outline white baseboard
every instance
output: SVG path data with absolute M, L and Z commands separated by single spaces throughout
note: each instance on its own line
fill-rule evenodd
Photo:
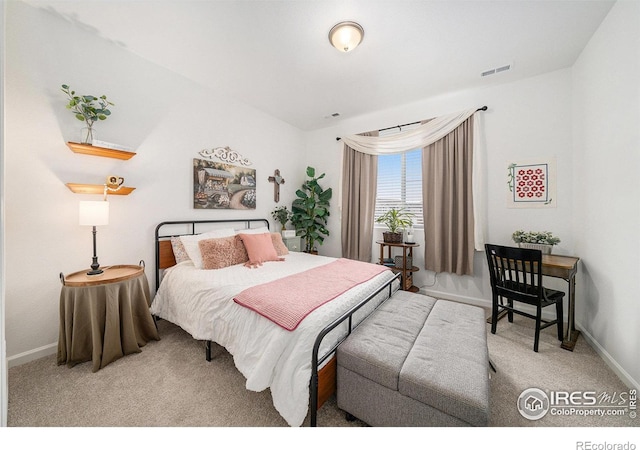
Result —
M 21 365 L 34 360 L 57 353 L 57 343 L 53 343 L 25 352 L 21 353 L 17 355 L 7 358 L 9 368 Z
M 587 332 L 583 331 L 583 327 L 576 323 L 576 328 L 580 330 L 581 335 L 604 361 L 607 365 L 621 380 L 626 386 L 633 389 L 640 390 L 640 383 L 636 380 L 618 364 L 608 352 Z

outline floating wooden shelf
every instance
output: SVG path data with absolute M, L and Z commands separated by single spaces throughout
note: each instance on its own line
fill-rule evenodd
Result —
M 136 153 L 122 150 L 112 149 L 101 147 L 85 144 L 71 142 L 67 142 L 67 146 L 75 153 L 113 158 L 124 160 L 127 160 L 131 158 L 136 155 Z
M 72 192 L 80 194 L 104 194 L 104 185 L 81 184 L 75 183 L 66 183 L 66 185 Z M 129 195 L 136 188 L 122 186 L 119 190 L 115 191 L 107 190 L 107 195 Z

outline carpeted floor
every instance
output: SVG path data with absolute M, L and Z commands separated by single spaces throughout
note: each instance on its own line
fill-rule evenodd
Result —
M 165 321 L 159 321 L 161 341 L 148 343 L 140 353 L 124 357 L 95 373 L 91 373 L 91 363 L 80 364 L 72 368 L 57 365 L 54 355 L 9 369 L 8 426 L 13 427 L 286 427 L 286 423 L 273 407 L 269 391 L 257 392 L 246 391 L 244 377 L 235 369 L 232 358 L 222 347 L 214 347 L 214 361 L 205 362 L 203 343 L 195 340 L 178 327 Z M 533 352 L 533 321 L 517 317 L 512 325 L 505 319 L 499 323 L 497 335 L 488 334 L 489 351 L 498 373 L 491 373 L 491 427 L 638 427 L 640 420 L 630 418 L 628 412 L 623 416 L 561 416 L 549 414 L 537 421 L 527 420 L 517 411 L 516 400 L 523 390 L 534 387 L 549 391 L 590 391 L 619 395 L 630 391 L 580 336 L 574 352 L 562 350 L 551 329 L 543 330 L 538 354 Z M 319 411 L 318 424 L 322 427 L 362 427 L 363 422 L 346 422 L 343 413 L 336 406 L 334 398 Z

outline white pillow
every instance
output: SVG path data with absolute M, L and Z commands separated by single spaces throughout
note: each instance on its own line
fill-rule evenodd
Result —
M 268 227 L 264 226 L 264 227 L 255 228 L 251 229 L 241 229 L 235 230 L 235 234 L 241 234 L 239 233 L 246 234 L 257 234 L 270 233 L 270 231 Z
M 228 237 L 236 234 L 235 230 L 231 229 L 218 229 L 195 235 L 188 235 L 180 236 L 180 239 L 184 247 L 186 252 L 196 268 L 201 270 L 203 267 L 203 262 L 198 242 L 204 239 Z

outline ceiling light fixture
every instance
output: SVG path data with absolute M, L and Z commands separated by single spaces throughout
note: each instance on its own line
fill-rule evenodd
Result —
M 364 31 L 361 25 L 355 22 L 349 21 L 345 21 L 337 24 L 332 27 L 329 33 L 329 40 L 335 48 L 342 52 L 349 52 L 358 46 L 364 37 Z

